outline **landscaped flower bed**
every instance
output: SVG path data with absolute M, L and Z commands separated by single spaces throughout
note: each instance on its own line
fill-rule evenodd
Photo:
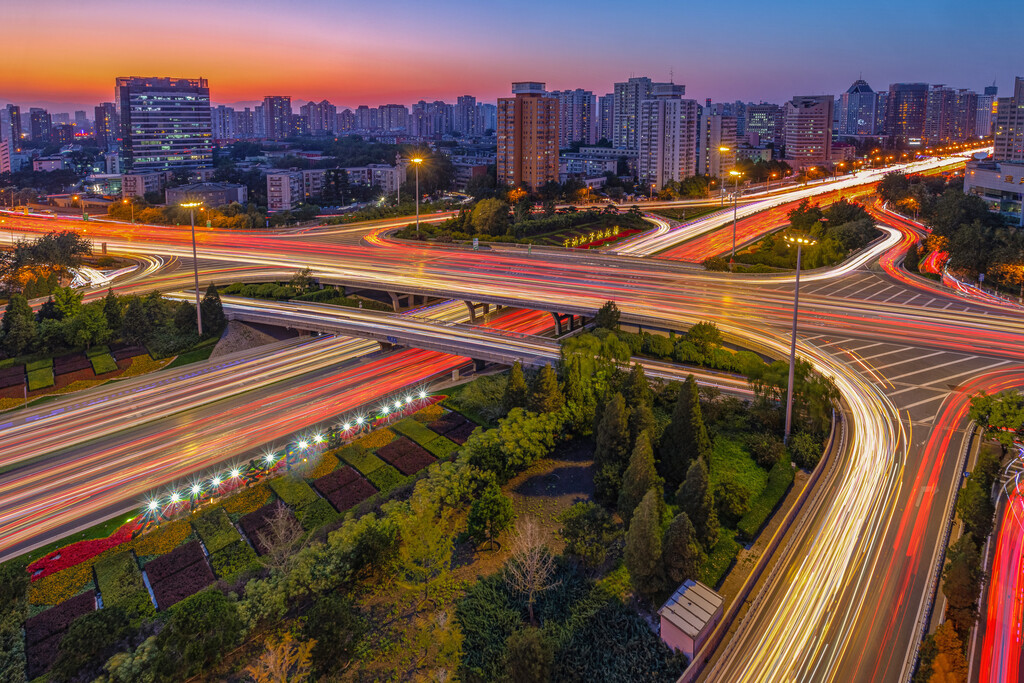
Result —
M 193 517 L 191 523 L 205 546 L 208 553 L 212 554 L 240 539 L 240 536 L 223 508 L 218 506 Z
M 425 444 L 424 447 L 430 454 L 437 458 L 446 458 L 459 450 L 460 446 L 446 437 L 442 436 L 438 437 Z
M 257 557 L 254 551 L 242 538 L 210 556 L 210 564 L 218 577 L 229 582 L 233 581 L 243 573 L 259 566 Z
M 143 583 L 142 574 L 134 553 L 130 551 L 122 551 L 105 556 L 95 563 L 94 567 L 98 589 L 104 606 L 120 606 L 131 616 L 144 616 L 152 612 L 154 608 L 148 591 Z
M 401 437 L 376 452 L 378 456 L 406 475 L 414 474 L 435 461 L 434 457 L 421 446 L 406 437 Z
M 393 430 L 400 434 L 405 436 L 417 443 L 424 446 L 431 441 L 438 438 L 439 434 L 429 429 L 419 422 L 411 418 L 406 418 L 393 425 Z
M 28 591 L 29 602 L 34 605 L 57 605 L 77 595 L 87 588 L 93 579 L 92 560 L 88 560 L 78 565 L 70 567 L 30 583 Z
M 273 478 L 269 481 L 269 485 L 274 492 L 287 504 L 295 508 L 311 502 L 317 499 L 316 493 L 310 487 L 306 482 L 292 475 Z
M 239 525 L 258 553 L 263 554 L 267 551 L 260 539 L 260 532 L 266 534 L 271 519 L 279 508 L 285 507 L 287 514 L 293 514 L 279 500 L 264 506 L 240 518 Z
M 201 590 L 216 580 L 208 564 L 199 542 L 195 541 L 182 546 L 169 553 L 154 560 L 146 565 L 145 570 L 159 609 L 164 610 L 181 600 Z
M 448 432 L 444 436 L 459 445 L 464 445 L 471 435 L 479 426 L 467 420 L 465 423 Z
M 316 500 L 301 507 L 296 510 L 296 516 L 302 527 L 307 531 L 311 531 L 336 519 L 338 514 L 328 501 L 323 498 L 318 497 Z
M 327 498 L 334 507 L 340 512 L 347 510 L 377 493 L 377 490 L 368 482 L 365 479 L 359 478 L 347 485 L 330 493 Z
M 173 550 L 182 544 L 187 538 L 193 534 L 193 530 L 187 518 L 162 522 L 159 526 L 146 532 L 132 541 L 125 547 L 133 549 L 140 558 L 162 555 Z
M 105 551 L 118 546 L 130 540 L 134 531 L 139 525 L 134 521 L 123 525 L 108 537 L 101 539 L 93 539 L 75 542 L 50 553 L 39 559 L 29 564 L 27 568 L 33 581 L 35 581 L 66 568 L 77 565 L 84 561 L 98 556 Z
M 375 430 L 354 442 L 356 444 L 367 450 L 372 451 L 387 445 L 396 437 L 395 433 L 390 429 L 383 427 Z
M 330 493 L 345 486 L 359 478 L 359 476 L 353 468 L 346 466 L 340 468 L 325 476 L 316 479 L 313 483 L 314 488 L 322 495 L 326 497 Z
M 246 488 L 240 489 L 224 500 L 223 507 L 229 514 L 248 514 L 258 510 L 270 502 L 272 494 L 265 481 Z
M 430 430 L 442 435 L 446 435 L 450 432 L 464 425 L 472 423 L 459 413 L 455 412 L 446 412 L 443 416 L 427 425 Z
M 66 630 L 75 619 L 96 609 L 96 591 L 89 591 L 65 601 L 25 621 L 27 672 L 28 680 L 38 677 L 51 667 L 57 655 L 60 642 Z
M 339 459 L 331 452 L 325 452 L 318 457 L 313 456 L 316 460 L 314 465 L 304 467 L 303 473 L 307 478 L 316 479 L 323 477 L 336 469 L 340 463 Z
M 356 443 L 343 449 L 339 454 L 342 459 L 366 477 L 375 470 L 385 465 L 384 461 L 379 458 Z
M 383 493 L 387 493 L 397 486 L 406 481 L 406 477 L 400 473 L 397 469 L 390 465 L 384 464 L 383 466 L 370 473 L 366 478 L 377 490 Z

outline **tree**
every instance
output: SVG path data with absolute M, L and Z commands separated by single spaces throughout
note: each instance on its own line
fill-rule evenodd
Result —
M 581 358 L 574 354 L 563 362 L 566 371 L 565 388 L 564 393 L 567 423 L 571 430 L 582 435 L 591 433 L 596 411 L 596 401 L 591 380 L 583 376 Z
M 227 321 L 216 285 L 211 283 L 208 287 L 200 305 L 200 311 L 203 327 L 204 335 L 208 337 L 219 335 L 227 325 Z
M 120 300 L 110 287 L 103 301 L 103 312 L 107 322 L 107 328 L 116 334 L 121 331 L 123 314 Z
M 651 406 L 646 403 L 642 403 L 631 408 L 629 414 L 628 423 L 630 443 L 634 446 L 642 433 L 653 434 L 656 427 L 656 420 Z
M 121 336 L 129 343 L 139 345 L 143 344 L 153 333 L 142 301 L 138 296 L 133 296 L 129 300 L 124 313 L 121 329 Z
M 933 673 L 930 681 L 937 683 L 966 683 L 968 679 L 968 663 L 963 652 L 963 643 L 951 621 L 944 621 L 935 632 L 935 640 L 936 652 L 931 664 Z
M 597 312 L 594 319 L 595 327 L 615 331 L 619 329 L 620 313 L 615 301 L 606 301 Z
M 535 683 L 550 680 L 554 657 L 554 645 L 540 628 L 529 627 L 514 632 L 506 641 L 506 668 L 512 683 Z
M 714 495 L 717 517 L 721 520 L 725 520 L 727 525 L 732 526 L 737 522 L 749 511 L 751 495 L 750 491 L 736 480 L 731 474 L 726 477 L 715 486 Z
M 622 485 L 618 500 L 617 509 L 627 528 L 634 511 L 650 488 L 656 488 L 660 490 L 663 483 L 657 473 L 654 461 L 653 452 L 647 432 L 642 432 L 638 438 L 631 455 L 629 464 L 623 476 Z
M 711 256 L 705 259 L 702 263 L 705 270 L 713 272 L 721 272 L 728 271 L 729 267 L 727 262 L 724 258 Z
M 990 491 L 979 478 L 971 476 L 957 499 L 956 510 L 965 526 L 965 531 L 978 539 L 985 539 L 991 533 L 995 507 L 991 499 Z
M 155 642 L 157 652 L 153 666 L 159 680 L 170 681 L 183 680 L 196 674 L 219 660 L 223 654 L 238 643 L 243 635 L 242 624 L 236 603 L 215 588 L 209 588 L 187 598 L 176 604 Z
M 128 617 L 123 610 L 116 606 L 108 606 L 103 609 L 87 613 L 73 622 L 61 639 L 57 658 L 50 672 L 51 679 L 59 681 L 79 679 L 92 680 L 99 674 L 100 668 L 117 650 L 132 633 Z
M 699 322 L 691 327 L 686 336 L 687 340 L 691 342 L 697 349 L 702 356 L 706 359 L 712 356 L 714 352 L 722 343 L 722 336 L 714 322 Z
M 305 532 L 288 507 L 282 504 L 278 504 L 270 516 L 265 527 L 256 532 L 257 540 L 264 550 L 260 558 L 260 562 L 273 571 L 283 575 L 288 569 L 294 556 L 300 548 Z
M 257 660 L 246 667 L 243 671 L 257 683 L 296 683 L 308 681 L 312 670 L 311 661 L 311 653 L 316 641 L 296 642 L 291 633 L 286 632 L 279 636 L 271 636 L 267 639 L 265 650 Z
M 676 502 L 688 516 L 696 529 L 697 535 L 705 549 L 709 549 L 715 544 L 718 534 L 718 523 L 713 494 L 710 487 L 708 472 L 703 460 L 697 459 L 690 466 L 685 480 L 680 486 L 676 494 Z
M 483 234 L 496 235 L 505 234 L 509 223 L 508 204 L 497 198 L 481 199 L 473 209 L 471 221 L 476 231 Z
M 783 441 L 773 434 L 769 432 L 762 432 L 752 435 L 748 440 L 748 447 L 751 453 L 758 465 L 766 469 L 770 469 L 773 465 L 781 460 L 785 455 L 786 450 Z
M 18 356 L 32 345 L 36 338 L 37 332 L 37 325 L 34 314 L 25 297 L 20 294 L 12 294 L 7 304 L 0 328 L 3 334 L 2 339 L 3 350 L 10 357 Z
M 660 473 L 670 490 L 677 488 L 683 480 L 694 460 L 700 459 L 709 467 L 712 447 L 702 416 L 697 385 L 694 375 L 689 375 L 680 390 L 673 412 L 671 421 L 662 435 L 658 452 L 660 464 Z
M 516 360 L 511 369 L 505 387 L 503 403 L 506 413 L 514 408 L 527 408 L 528 390 L 523 372 L 521 363 Z
M 551 579 L 554 569 L 554 558 L 546 546 L 542 530 L 533 518 L 527 517 L 520 521 L 512 541 L 512 555 L 505 568 L 505 578 L 510 587 L 526 597 L 529 620 L 531 625 L 536 625 L 534 606 L 538 594 L 555 586 Z
M 400 562 L 406 578 L 413 583 L 422 583 L 424 590 L 424 600 L 428 599 L 430 583 L 446 574 L 450 571 L 453 543 L 450 528 L 451 510 L 441 509 L 435 503 L 414 498 L 412 505 L 400 521 L 402 542 L 399 554 Z
M 60 312 L 63 318 L 71 318 L 77 315 L 81 309 L 83 294 L 69 287 L 56 287 L 52 293 L 52 298 L 54 303 L 54 307 Z
M 89 348 L 95 344 L 103 344 L 109 339 L 111 335 L 102 306 L 98 301 L 82 307 L 78 314 L 71 318 L 67 319 L 62 323 L 65 327 L 65 338 L 68 346 L 75 347 L 83 346 Z
M 652 488 L 644 496 L 634 515 L 626 536 L 624 559 L 634 589 L 643 594 L 650 595 L 661 589 L 663 585 L 662 566 L 662 545 L 659 492 Z
M 628 463 L 629 446 L 628 413 L 622 394 L 616 393 L 605 406 L 597 432 L 595 450 L 595 493 L 599 501 L 611 503 L 617 500 L 621 483 L 622 474 Z
M 541 369 L 534 379 L 529 398 L 529 409 L 534 412 L 541 413 L 554 413 L 562 408 L 564 401 L 554 369 L 548 364 Z
M 638 406 L 643 405 L 651 406 L 653 399 L 653 394 L 643 368 L 639 363 L 635 363 L 631 369 L 624 388 L 623 394 L 628 406 L 631 410 L 635 410 Z
M 960 537 L 950 548 L 948 554 L 948 561 L 944 569 L 942 589 L 948 603 L 947 615 L 961 637 L 966 639 L 977 618 L 976 605 L 982 578 L 978 548 L 971 533 L 967 533 Z
M 703 559 L 703 552 L 696 536 L 696 530 L 685 512 L 681 512 L 672 521 L 666 531 L 663 543 L 663 554 L 665 575 L 670 582 L 677 585 L 688 579 L 695 579 L 700 565 Z
M 332 677 L 344 671 L 354 655 L 357 645 L 367 631 L 366 624 L 360 616 L 349 596 L 332 591 L 318 597 L 307 614 L 301 630 L 306 641 L 314 642 L 310 658 L 314 669 L 318 676 Z
M 563 523 L 562 534 L 565 541 L 567 552 L 578 557 L 587 567 L 596 568 L 605 561 L 608 548 L 616 533 L 616 529 L 609 512 L 595 502 L 578 502 L 562 513 L 559 519 Z
M 512 499 L 501 491 L 496 483 L 491 483 L 472 504 L 468 515 L 467 531 L 479 544 L 486 540 L 493 550 L 493 538 L 509 527 L 514 517 Z

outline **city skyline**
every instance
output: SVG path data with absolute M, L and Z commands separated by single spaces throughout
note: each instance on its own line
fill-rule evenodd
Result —
M 23 26 L 42 12 L 64 45 L 62 51 L 41 50 L 38 33 L 13 33 L 5 40 L 15 68 L 0 76 L 0 101 L 69 112 L 112 99 L 114 78 L 125 76 L 166 76 L 210 79 L 212 103 L 233 106 L 253 105 L 267 95 L 290 94 L 295 104 L 326 98 L 342 108 L 437 99 L 449 101 L 468 93 L 491 103 L 506 94 L 509 82 L 532 79 L 546 82 L 551 90 L 583 88 L 601 95 L 634 74 L 687 85 L 687 95 L 699 99 L 783 102 L 794 95 L 840 94 L 858 77 L 880 90 L 895 82 L 929 82 L 979 90 L 993 82 L 1004 92 L 1024 66 L 1024 58 L 1014 48 L 1019 22 L 990 22 L 991 13 L 964 16 L 954 24 L 938 21 L 943 8 L 912 1 L 886 10 L 885 22 L 873 11 L 880 3 L 863 4 L 857 14 L 792 2 L 762 18 L 755 4 L 744 0 L 733 5 L 732 16 L 752 18 L 727 22 L 731 37 L 722 36 L 722 17 L 709 8 L 665 6 L 648 1 L 610 23 L 611 2 L 593 2 L 588 13 L 528 1 L 515 11 L 448 1 L 423 9 L 401 0 L 384 16 L 367 8 L 339 8 L 318 1 L 282 12 L 266 4 L 219 3 L 215 8 L 186 1 L 173 16 L 160 17 L 160 27 L 138 30 L 138 6 L 115 0 L 101 2 L 105 12 L 56 0 L 45 0 L 31 7 L 14 7 L 12 25 Z M 95 49 L 97 34 L 118 34 L 117 49 Z M 439 50 L 430 36 L 457 36 L 458 50 Z M 67 53 L 90 55 L 69 79 Z M 969 36 L 986 34 L 984 60 Z M 990 4 L 993 12 L 1013 6 L 1008 1 Z M 630 44 L 643 44 L 642 52 L 626 49 Z M 790 35 L 801 35 L 802 43 L 788 41 Z M 195 24 L 198 14 L 210 20 Z

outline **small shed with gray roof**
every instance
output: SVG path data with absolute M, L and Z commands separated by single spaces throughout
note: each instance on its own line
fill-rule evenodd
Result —
M 702 583 L 692 580 L 687 580 L 673 594 L 659 610 L 661 638 L 669 647 L 682 652 L 691 660 L 700 649 L 722 617 L 724 602 L 723 597 Z

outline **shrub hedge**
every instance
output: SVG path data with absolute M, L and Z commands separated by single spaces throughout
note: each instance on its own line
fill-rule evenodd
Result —
M 279 476 L 269 480 L 269 486 L 285 503 L 294 508 L 298 508 L 314 501 L 318 498 L 316 494 L 306 482 L 292 475 Z
M 54 385 L 54 374 L 52 366 L 27 372 L 28 384 L 28 389 L 32 391 L 49 387 Z
M 30 372 L 53 367 L 53 358 L 44 358 L 28 362 L 25 366 L 26 372 Z
M 116 360 L 108 353 L 94 355 L 89 357 L 94 373 L 98 375 L 110 372 L 116 371 L 118 368 Z
M 440 435 L 429 429 L 419 422 L 410 417 L 402 420 L 390 426 L 394 431 L 407 437 L 417 443 L 424 446 L 435 439 Z
M 218 577 L 228 582 L 232 582 L 245 572 L 258 568 L 259 564 L 256 554 L 253 550 L 242 538 L 210 556 L 210 564 Z
M 752 541 L 757 535 L 764 524 L 781 502 L 787 493 L 794 480 L 794 473 L 790 463 L 783 461 L 778 461 L 769 472 L 767 484 L 760 494 L 750 501 L 750 509 L 737 525 L 740 539 L 746 542 Z
M 338 514 L 328 501 L 323 498 L 318 497 L 316 500 L 303 506 L 296 511 L 296 516 L 299 522 L 306 531 L 311 531 L 336 519 Z
M 137 618 L 149 616 L 155 611 L 150 595 L 143 582 L 142 575 L 134 552 L 127 550 L 106 555 L 94 564 L 97 584 L 104 605 L 115 605 L 122 608 L 130 617 Z
M 366 475 L 367 480 L 380 492 L 386 493 L 405 482 L 406 478 L 394 467 L 386 464 Z
M 218 506 L 193 517 L 191 521 L 192 525 L 205 546 L 208 553 L 213 554 L 241 538 L 239 533 L 232 524 L 225 510 Z
M 340 458 L 353 467 L 365 476 L 385 465 L 384 461 L 357 444 L 353 444 L 341 450 L 339 454 Z

